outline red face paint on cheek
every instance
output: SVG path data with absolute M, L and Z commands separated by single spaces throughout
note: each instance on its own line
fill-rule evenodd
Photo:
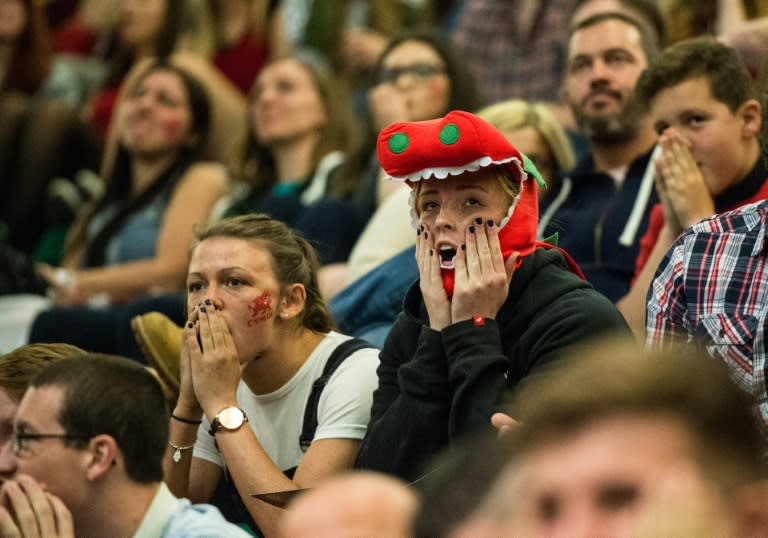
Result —
M 250 318 L 248 322 L 248 326 L 251 327 L 261 322 L 271 319 L 273 315 L 273 311 L 271 303 L 271 297 L 268 292 L 264 292 L 259 296 L 254 299 L 250 306 Z
M 180 137 L 182 133 L 183 127 L 183 120 L 180 118 L 175 118 L 169 119 L 164 123 L 165 134 L 167 142 L 173 142 L 177 141 Z

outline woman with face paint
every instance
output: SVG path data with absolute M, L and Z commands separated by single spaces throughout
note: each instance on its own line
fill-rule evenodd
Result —
M 184 71 L 167 63 L 160 62 L 149 67 L 129 90 L 128 96 L 118 113 L 119 145 L 112 172 L 105 181 L 106 191 L 91 207 L 83 210 L 68 234 L 60 268 L 40 264 L 38 271 L 42 286 L 48 286 L 48 297 L 3 297 L 0 303 L 9 307 L 1 323 L 0 348 L 6 351 L 26 342 L 29 325 L 36 313 L 53 303 L 64 308 L 55 309 L 55 318 L 49 317 L 52 327 L 66 323 L 71 332 L 77 333 L 80 328 L 71 318 L 75 307 L 125 303 L 151 291 L 180 289 L 184 276 L 188 246 L 193 237 L 192 226 L 207 223 L 213 204 L 227 192 L 227 176 L 222 166 L 198 161 L 207 135 L 210 121 L 208 100 L 199 83 Z
M 616 307 L 584 281 L 578 268 L 563 251 L 536 241 L 538 172 L 530 161 L 508 142 L 505 136 L 483 120 L 466 112 L 454 111 L 437 120 L 389 125 L 378 137 L 378 157 L 388 176 L 411 185 L 411 218 L 417 235 L 416 256 L 420 278 L 407 292 L 402 310 L 383 347 L 369 429 L 357 458 L 357 466 L 390 473 L 411 481 L 421 475 L 432 455 L 464 435 L 492 431 L 491 415 L 527 376 L 538 373 L 570 345 L 605 332 L 628 330 Z
M 187 280 L 188 319 L 182 337 L 180 394 L 170 422 L 170 441 L 164 464 L 166 482 L 176 495 L 215 503 L 230 521 L 248 524 L 268 536 L 274 536 L 282 510 L 250 496 L 256 493 L 280 492 L 313 486 L 328 476 L 351 467 L 369 417 L 372 394 L 376 384 L 377 349 L 369 348 L 354 350 L 329 378 L 316 406 L 317 429 L 310 445 L 302 447 L 300 435 L 310 392 L 334 350 L 350 338 L 335 331 L 317 284 L 318 257 L 307 241 L 285 224 L 259 213 L 224 220 L 198 233 L 191 258 Z

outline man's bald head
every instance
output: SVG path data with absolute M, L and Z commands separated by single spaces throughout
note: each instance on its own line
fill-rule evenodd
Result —
M 359 471 L 338 476 L 301 495 L 289 507 L 282 521 L 283 535 L 294 537 L 305 537 L 383 536 L 406 536 L 411 534 L 411 521 L 418 504 L 416 495 L 403 482 L 391 477 L 376 473 Z

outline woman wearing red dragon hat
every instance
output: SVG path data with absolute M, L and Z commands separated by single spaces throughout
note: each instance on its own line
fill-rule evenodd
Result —
M 393 124 L 383 130 L 378 137 L 378 154 L 382 167 L 391 178 L 411 184 L 411 216 L 417 235 L 416 255 L 420 278 L 407 292 L 403 308 L 388 337 L 380 355 L 379 378 L 367 434 L 357 458 L 357 467 L 377 469 L 410 480 L 419 476 L 430 457 L 463 435 L 491 429 L 490 417 L 526 377 L 538 373 L 571 345 L 605 332 L 628 331 L 625 322 L 612 303 L 585 282 L 579 270 L 564 251 L 536 241 L 538 172 L 530 161 L 517 151 L 499 131 L 475 115 L 455 110 L 438 120 Z

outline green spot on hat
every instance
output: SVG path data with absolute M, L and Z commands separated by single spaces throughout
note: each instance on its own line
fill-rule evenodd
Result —
M 390 137 L 388 144 L 391 152 L 397 154 L 401 153 L 406 150 L 409 144 L 409 139 L 406 134 L 401 132 L 397 132 Z
M 458 127 L 454 123 L 449 123 L 444 126 L 441 130 L 439 135 L 439 139 L 442 143 L 447 145 L 451 145 L 457 142 L 460 136 L 460 132 Z

